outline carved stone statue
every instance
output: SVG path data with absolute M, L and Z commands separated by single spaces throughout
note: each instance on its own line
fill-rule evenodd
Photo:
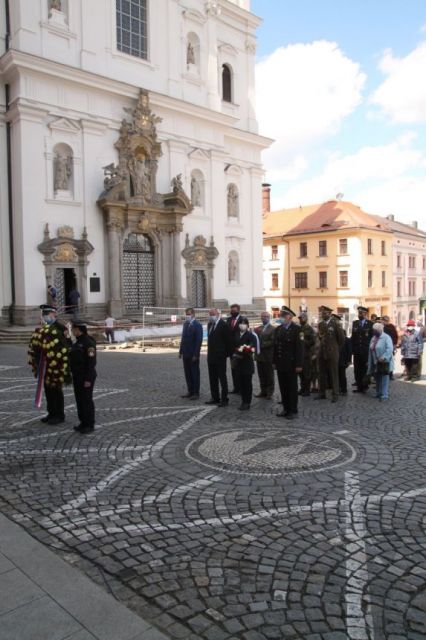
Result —
M 238 278 L 238 268 L 236 262 L 236 261 L 231 255 L 228 260 L 228 281 L 231 282 L 236 282 Z
M 145 160 L 140 158 L 132 157 L 129 162 L 129 169 L 132 180 L 135 196 L 141 196 L 145 199 L 149 199 L 150 195 L 150 179 L 149 170 Z
M 119 167 L 112 163 L 103 167 L 104 173 L 104 187 L 107 192 L 109 190 L 121 181 L 121 177 L 119 171 Z
M 50 10 L 55 9 L 53 10 L 62 11 L 62 0 L 50 0 L 49 6 Z
M 72 159 L 70 156 L 63 153 L 57 153 L 54 160 L 54 191 L 63 190 L 69 190 L 70 184 L 70 180 L 72 173 Z
M 237 185 L 231 184 L 229 186 L 228 184 L 227 203 L 228 217 L 237 217 L 238 219 L 239 213 L 239 197 Z
M 201 195 L 201 189 L 200 184 L 196 178 L 192 176 L 191 183 L 191 201 L 193 206 L 202 206 Z
M 187 64 L 190 65 L 190 64 L 195 65 L 196 63 L 195 56 L 195 52 L 193 44 L 190 42 L 188 42 L 187 49 Z
M 173 193 L 176 193 L 180 191 L 183 191 L 182 174 L 180 173 L 172 179 L 171 184 L 173 191 Z

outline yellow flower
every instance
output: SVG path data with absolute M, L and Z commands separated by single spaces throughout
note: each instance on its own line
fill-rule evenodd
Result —
M 56 337 L 53 342 L 53 344 L 57 344 L 59 341 Z
M 55 355 L 57 355 L 57 358 L 61 358 L 62 356 L 61 352 L 59 352 Z
M 57 364 L 56 360 L 52 360 L 52 361 L 51 363 L 52 367 L 57 365 Z
M 66 353 L 67 351 L 67 349 L 66 348 L 62 348 L 62 353 Z

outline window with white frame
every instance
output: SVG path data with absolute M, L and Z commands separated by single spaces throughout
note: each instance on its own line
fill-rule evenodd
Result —
M 146 59 L 148 55 L 147 28 L 147 0 L 116 0 L 116 23 L 117 49 L 122 52 L 139 58 Z

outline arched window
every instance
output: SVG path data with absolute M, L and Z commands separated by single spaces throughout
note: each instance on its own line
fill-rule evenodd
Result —
M 71 147 L 63 142 L 55 145 L 53 152 L 53 175 L 54 193 L 65 192 L 73 193 L 73 153 Z
M 230 183 L 227 187 L 227 212 L 228 218 L 237 218 L 238 220 L 239 214 L 239 195 L 238 188 L 236 184 Z
M 232 102 L 232 74 L 230 66 L 226 64 L 222 64 L 222 100 L 226 102 Z
M 235 250 L 231 250 L 228 255 L 228 283 L 233 284 L 237 284 L 239 281 L 239 255 Z
M 204 176 L 200 170 L 197 169 L 192 171 L 191 176 L 191 202 L 194 207 L 204 207 Z

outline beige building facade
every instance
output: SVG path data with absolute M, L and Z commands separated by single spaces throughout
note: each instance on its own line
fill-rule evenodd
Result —
M 283 303 L 289 306 L 296 312 L 307 311 L 313 321 L 318 318 L 320 305 L 326 305 L 344 316 L 348 321 L 354 316 L 359 305 L 367 306 L 370 314 L 384 315 L 392 313 L 392 257 L 393 235 L 383 219 L 379 221 L 349 202 L 331 201 L 325 204 L 267 213 L 264 218 L 264 244 L 263 255 L 264 291 L 267 308 L 277 310 Z

